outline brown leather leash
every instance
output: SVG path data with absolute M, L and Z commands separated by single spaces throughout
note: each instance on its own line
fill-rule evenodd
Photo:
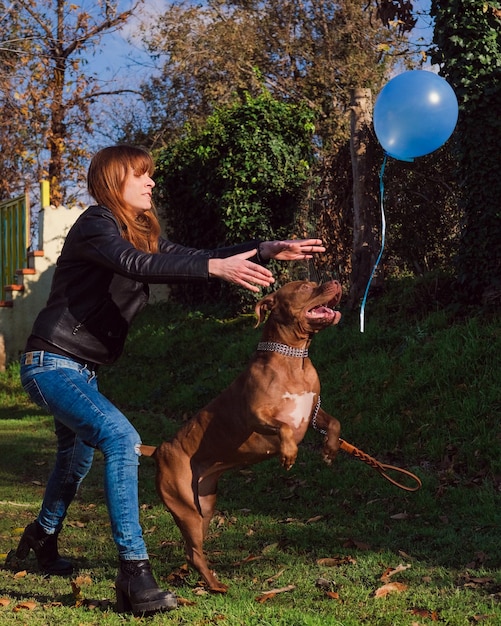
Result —
M 414 474 L 407 470 L 391 465 L 382 463 L 351 444 L 340 438 L 340 449 L 353 456 L 361 460 L 377 471 L 382 476 L 391 483 L 401 489 L 410 492 L 414 492 L 420 489 L 422 485 L 421 480 Z M 410 477 L 416 484 L 413 486 L 408 486 L 400 483 L 387 474 L 387 471 L 392 471 Z M 321 404 L 321 399 L 319 396 L 316 405 L 313 411 L 311 423 L 314 429 L 326 436 L 327 431 L 319 427 L 317 423 L 317 417 Z
M 409 492 L 414 492 L 420 489 L 422 485 L 422 483 L 419 477 L 407 470 L 391 465 L 382 463 L 351 444 L 340 438 L 340 449 L 349 454 L 359 459 L 377 471 L 382 476 L 391 483 L 399 488 Z M 397 481 L 387 474 L 387 471 L 390 471 L 402 474 L 411 478 L 416 484 L 413 486 L 407 486 Z

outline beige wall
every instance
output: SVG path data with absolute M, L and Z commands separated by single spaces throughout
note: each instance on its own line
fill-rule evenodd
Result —
M 4 370 L 8 363 L 19 358 L 36 316 L 40 310 L 45 304 L 49 293 L 55 265 L 68 231 L 83 210 L 79 207 L 68 209 L 64 207 L 57 208 L 50 206 L 41 210 L 39 214 L 38 227 L 39 233 L 38 244 L 41 251 L 35 256 L 31 255 L 29 261 L 30 268 L 37 271 L 33 274 L 18 275 L 18 284 L 23 286 L 22 291 L 12 291 L 11 296 L 13 303 L 13 307 L 0 307 L 0 370 Z M 150 302 L 156 302 L 168 299 L 169 291 L 167 285 L 150 285 Z
M 13 303 L 12 308 L 0 307 L 0 369 L 12 360 L 17 359 L 22 351 L 34 320 L 40 309 L 45 305 L 49 291 L 55 264 L 61 250 L 66 234 L 78 216 L 82 213 L 82 209 L 77 207 L 69 209 L 63 207 L 55 208 L 50 206 L 40 211 L 38 219 L 39 238 L 39 248 L 43 251 L 43 256 L 30 256 L 29 266 L 37 272 L 32 275 L 18 275 L 17 283 L 23 286 L 23 290 L 10 292 Z

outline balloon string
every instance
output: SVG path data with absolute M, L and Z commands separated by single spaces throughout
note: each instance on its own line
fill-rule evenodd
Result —
M 371 283 L 378 266 L 383 254 L 385 244 L 386 222 L 384 208 L 384 185 L 383 176 L 388 154 L 385 153 L 380 173 L 380 198 L 381 220 L 381 248 L 368 282 L 365 291 L 362 301 L 360 315 L 360 332 L 364 333 L 365 317 L 365 308 L 367 297 Z

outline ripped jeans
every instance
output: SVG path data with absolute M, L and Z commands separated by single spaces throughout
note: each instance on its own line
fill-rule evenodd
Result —
M 24 388 L 34 402 L 54 415 L 57 446 L 56 462 L 47 484 L 38 522 L 47 533 L 52 534 L 60 530 L 68 508 L 75 496 L 79 486 L 91 467 L 95 449 L 99 449 L 104 456 L 104 489 L 113 537 L 121 560 L 143 560 L 148 558 L 139 519 L 138 476 L 140 436 L 125 416 L 105 397 L 99 392 L 96 375 L 86 366 L 66 357 L 42 351 L 34 351 L 21 355 L 21 381 Z

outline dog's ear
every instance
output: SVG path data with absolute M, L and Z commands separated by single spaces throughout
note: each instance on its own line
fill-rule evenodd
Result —
M 263 322 L 266 317 L 267 312 L 271 311 L 275 303 L 275 294 L 270 294 L 256 303 L 255 309 L 255 313 L 257 320 L 255 327 L 256 328 Z

